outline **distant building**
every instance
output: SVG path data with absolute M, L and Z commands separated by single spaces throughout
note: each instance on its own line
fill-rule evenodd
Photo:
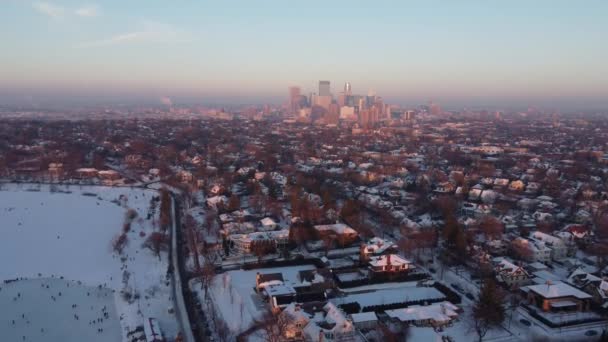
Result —
M 290 113 L 297 113 L 300 107 L 301 97 L 301 91 L 300 87 L 299 87 L 293 86 L 295 87 L 289 87 L 289 107 Z
M 318 95 L 321 96 L 327 96 L 331 97 L 330 86 L 330 81 L 319 81 L 319 91 Z
M 346 82 L 344 86 L 344 92 L 345 96 L 351 96 L 352 94 L 351 84 L 348 82 Z

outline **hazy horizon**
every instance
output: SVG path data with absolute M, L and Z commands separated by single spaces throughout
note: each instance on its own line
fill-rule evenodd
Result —
M 88 1 L 70 0 L 26 1 L 6 0 L 0 15 L 0 36 L 4 44 L 0 60 L 0 105 L 63 104 L 111 104 L 138 101 L 152 103 L 165 96 L 171 97 L 176 104 L 215 103 L 286 103 L 288 86 L 300 86 L 305 93 L 316 91 L 317 80 L 330 80 L 335 96 L 342 90 L 344 82 L 351 82 L 354 93 L 365 94 L 372 89 L 390 104 L 409 105 L 437 101 L 447 108 L 469 106 L 508 107 L 540 106 L 559 109 L 608 109 L 608 67 L 608 48 L 604 41 L 608 33 L 608 3 L 604 1 L 515 1 L 489 4 L 485 1 L 427 1 L 423 3 L 406 1 L 312 1 L 297 3 L 281 1 L 181 2 L 179 6 L 169 6 L 164 1 Z

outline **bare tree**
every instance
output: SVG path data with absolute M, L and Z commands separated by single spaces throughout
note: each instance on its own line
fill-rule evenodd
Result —
M 505 320 L 505 313 L 504 300 L 505 296 L 503 292 L 496 284 L 493 278 L 487 278 L 482 285 L 478 299 L 473 306 L 470 318 L 470 328 L 477 334 L 479 342 L 483 341 L 489 330 L 500 325 Z

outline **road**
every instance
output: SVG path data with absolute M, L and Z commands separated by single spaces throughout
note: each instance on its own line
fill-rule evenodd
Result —
M 183 339 L 186 342 L 196 342 L 190 323 L 187 307 L 184 298 L 184 293 L 182 278 L 182 269 L 179 255 L 181 250 L 178 246 L 178 229 L 180 222 L 179 218 L 180 216 L 179 206 L 175 198 L 175 195 L 171 194 L 172 204 L 172 224 L 171 235 L 170 258 L 173 296 L 176 307 L 175 312 Z

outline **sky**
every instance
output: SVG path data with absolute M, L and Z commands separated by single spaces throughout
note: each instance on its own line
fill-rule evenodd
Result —
M 393 104 L 425 103 L 431 100 L 447 106 L 529 106 L 608 108 L 608 0 L 526 0 L 496 1 L 478 0 L 363 1 L 207 0 L 50 0 L 46 1 L 0 0 L 0 103 L 52 100 L 70 102 L 160 101 L 167 96 L 175 102 L 247 103 L 286 102 L 288 86 L 301 86 L 305 92 L 316 91 L 318 80 L 331 80 L 334 95 L 342 90 L 344 82 L 350 82 L 354 93 L 365 94 L 371 89 Z

